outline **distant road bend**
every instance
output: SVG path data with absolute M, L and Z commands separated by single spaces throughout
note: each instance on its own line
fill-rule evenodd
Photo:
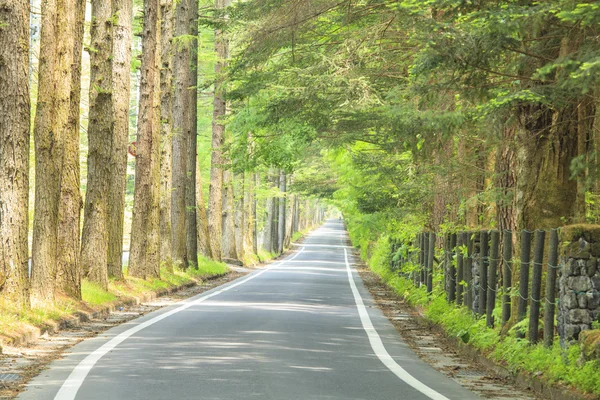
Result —
M 305 400 L 363 400 L 478 399 L 475 395 L 421 361 L 404 343 L 394 327 L 376 306 L 357 273 L 352 268 L 351 248 L 346 245 L 347 234 L 341 221 L 330 220 L 306 238 L 292 255 L 264 269 L 170 307 L 152 313 L 109 330 L 95 338 L 81 342 L 30 383 L 28 389 L 18 398 L 42 400 L 125 399 L 129 400 L 168 399 L 236 400 L 240 399 Z

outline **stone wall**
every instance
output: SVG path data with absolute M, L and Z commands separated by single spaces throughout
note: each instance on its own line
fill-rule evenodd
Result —
M 562 249 L 560 255 L 558 275 L 558 330 L 562 345 L 567 344 L 578 339 L 580 332 L 590 330 L 594 321 L 598 321 L 600 314 L 600 272 L 598 259 L 600 258 L 600 228 L 596 226 L 581 225 L 567 226 L 561 230 Z

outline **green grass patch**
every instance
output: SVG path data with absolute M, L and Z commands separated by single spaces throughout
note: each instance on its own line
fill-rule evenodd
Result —
M 542 344 L 530 345 L 526 339 L 517 339 L 513 328 L 508 335 L 501 335 L 500 328 L 488 328 L 485 322 L 485 317 L 477 318 L 467 308 L 448 303 L 445 298 L 445 293 L 439 288 L 428 296 L 425 286 L 416 287 L 411 280 L 398 275 L 389 269 L 389 255 L 391 250 L 387 236 L 383 236 L 373 245 L 369 263 L 370 267 L 388 286 L 392 288 L 410 304 L 422 308 L 426 318 L 442 327 L 449 336 L 455 337 L 479 350 L 492 359 L 503 364 L 513 372 L 523 371 L 535 375 L 542 375 L 548 382 L 558 382 L 573 386 L 584 392 L 600 396 L 600 363 L 596 360 L 582 361 L 580 346 L 576 344 L 564 349 L 556 342 L 552 348 L 546 348 Z M 497 302 L 498 306 L 494 312 L 497 317 L 501 314 L 501 303 Z M 439 276 L 434 278 L 439 281 Z
M 270 252 L 268 252 L 263 249 L 259 249 L 257 255 L 260 262 L 263 262 L 271 260 L 278 256 L 277 255 L 277 254 Z
M 116 295 L 110 292 L 105 290 L 97 284 L 91 282 L 86 279 L 82 280 L 82 297 L 83 301 L 93 305 L 98 305 L 110 303 L 115 301 L 118 299 Z

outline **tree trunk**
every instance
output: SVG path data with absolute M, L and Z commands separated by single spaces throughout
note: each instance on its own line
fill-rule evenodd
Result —
M 223 228 L 222 239 L 222 257 L 235 260 L 237 257 L 235 237 L 235 225 L 234 216 L 235 212 L 234 207 L 233 182 L 233 175 L 230 169 L 228 169 L 223 171 L 223 197 L 222 202 L 223 206 L 222 217 L 222 224 Z
M 171 199 L 172 185 L 172 161 L 173 125 L 173 93 L 172 54 L 171 42 L 173 38 L 173 0 L 161 0 L 161 68 L 160 72 L 161 104 L 161 170 L 160 227 L 161 246 L 160 253 L 160 261 L 169 271 L 173 272 L 172 251 Z
M 260 188 L 260 175 L 257 171 L 254 176 L 253 195 L 252 207 L 253 229 L 253 237 L 254 235 L 253 244 L 253 253 L 257 255 L 258 253 L 258 218 L 257 209 L 258 201 L 255 195 L 255 188 Z
M 279 189 L 283 196 L 279 198 L 279 202 L 278 221 L 278 240 L 277 253 L 283 253 L 286 234 L 286 183 L 287 185 L 285 172 L 281 169 L 279 176 Z
M 262 247 L 265 251 L 270 253 L 274 252 L 274 247 L 273 239 L 274 235 L 273 231 L 277 229 L 277 227 L 274 222 L 276 217 L 275 206 L 276 206 L 275 199 L 272 195 L 269 195 L 266 200 L 265 211 L 265 220 L 263 234 L 263 240 Z M 271 184 L 271 176 L 273 172 L 273 169 L 269 169 L 269 174 L 266 180 L 266 183 L 270 188 Z
M 211 251 L 214 259 L 221 260 L 222 256 L 221 245 L 223 233 L 222 230 L 222 215 L 223 211 L 222 206 L 223 182 L 223 160 L 222 147 L 224 143 L 224 135 L 225 127 L 221 119 L 226 115 L 226 102 L 225 98 L 226 94 L 225 85 L 223 74 L 228 54 L 228 43 L 224 31 L 220 29 L 215 29 L 215 48 L 217 59 L 215 66 L 215 74 L 212 131 L 212 143 L 211 166 L 209 197 L 209 230 L 211 234 L 210 240 L 211 244 Z M 218 9 L 225 9 L 229 4 L 229 0 L 215 0 L 215 7 Z
M 36 152 L 36 166 L 34 223 L 32 257 L 32 300 L 37 304 L 48 303 L 54 301 L 54 296 L 57 268 L 58 213 L 61 193 L 60 187 L 64 153 L 64 140 L 69 128 L 71 69 L 73 57 L 73 36 L 70 30 L 62 28 L 72 26 L 74 10 L 70 0 L 47 0 L 42 3 L 42 23 L 40 47 L 39 78 L 39 88 L 34 133 Z
M 254 185 L 255 179 L 254 174 L 247 173 L 244 178 L 245 184 L 245 189 L 243 195 L 243 230 L 243 242 L 242 246 L 244 255 L 244 262 L 248 264 L 256 264 L 256 246 L 255 239 L 256 235 L 255 231 L 256 227 L 255 218 L 255 206 Z
M 234 221 L 234 232 L 236 255 L 236 259 L 243 261 L 245 258 L 244 235 L 245 221 L 245 209 L 244 196 L 245 190 L 244 173 L 236 173 L 233 178 L 233 187 L 232 185 L 233 193 Z
M 199 170 L 199 164 L 196 162 L 196 177 L 197 181 L 196 186 L 196 193 L 197 197 L 196 201 L 198 210 L 197 217 L 198 247 L 200 253 L 207 257 L 212 257 L 210 245 L 210 237 L 208 229 L 208 217 L 204 199 L 203 186 L 202 177 Z
M 136 154 L 136 166 L 130 261 L 129 272 L 131 276 L 143 278 L 153 277 L 160 278 L 160 234 L 159 230 L 160 208 L 160 103 L 160 70 L 159 43 L 160 39 L 159 0 L 144 0 L 144 17 L 142 43 L 142 53 L 139 113 Z
M 175 79 L 173 111 L 173 134 L 172 157 L 173 162 L 171 202 L 172 246 L 172 253 L 173 263 L 180 268 L 187 268 L 188 262 L 186 248 L 187 243 L 186 218 L 186 191 L 188 148 L 191 128 L 189 115 L 191 110 L 189 86 L 191 82 L 190 72 L 191 58 L 191 44 L 182 38 L 189 37 L 189 30 L 190 0 L 182 0 L 177 3 L 175 15 L 175 37 L 179 38 L 176 42 L 173 61 L 173 75 Z
M 112 158 L 114 134 L 113 95 L 112 71 L 113 67 L 112 36 L 112 11 L 111 3 L 104 0 L 92 0 L 92 24 L 91 33 L 92 47 L 96 50 L 90 53 L 91 70 L 90 85 L 88 139 L 89 144 L 87 186 L 82 237 L 81 262 L 84 275 L 91 281 L 99 284 L 102 288 L 106 289 L 108 284 L 108 209 Z
M 23 307 L 29 307 L 28 250 L 28 212 L 30 116 L 29 79 L 29 1 L 5 0 L 0 10 L 0 94 L 0 133 L 0 255 L 0 275 L 1 293 L 3 297 Z
M 108 276 L 118 279 L 123 279 L 123 245 L 124 223 L 125 195 L 127 179 L 127 150 L 129 139 L 129 110 L 130 88 L 131 52 L 132 30 L 132 0 L 113 0 L 113 15 L 116 19 L 113 29 L 113 93 L 114 137 L 112 145 L 111 166 L 109 177 L 108 220 Z
M 190 106 L 188 117 L 190 120 L 189 124 L 190 128 L 188 139 L 187 158 L 186 189 L 186 217 L 185 221 L 186 227 L 186 255 L 188 263 L 195 268 L 198 263 L 197 230 L 196 180 L 197 148 L 197 95 L 198 71 L 198 0 L 190 0 L 189 17 L 189 30 L 190 34 L 193 38 L 190 44 L 190 56 L 189 75 L 190 81 L 188 87 L 188 91 Z
M 59 212 L 58 246 L 59 250 L 57 264 L 56 290 L 76 299 L 81 299 L 80 239 L 80 221 L 82 205 L 82 199 L 80 191 L 80 162 L 79 158 L 80 126 L 81 72 L 82 64 L 82 55 L 85 15 L 87 0 L 75 0 L 75 15 L 72 34 L 74 39 L 72 71 L 69 120 L 69 129 L 65 137 L 65 153 L 61 183 L 61 196 Z

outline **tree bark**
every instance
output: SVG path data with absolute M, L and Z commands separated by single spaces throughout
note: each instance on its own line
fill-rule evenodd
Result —
M 223 158 L 222 149 L 224 142 L 224 135 L 225 127 L 221 119 L 226 115 L 226 97 L 225 83 L 223 76 L 225 66 L 228 55 L 228 42 L 222 29 L 215 29 L 215 48 L 217 59 L 215 66 L 215 75 L 213 109 L 212 134 L 211 171 L 210 177 L 209 200 L 209 230 L 211 234 L 210 240 L 211 244 L 211 251 L 214 259 L 221 260 L 222 256 L 222 251 L 221 246 L 223 233 L 222 226 L 222 217 L 223 211 L 222 206 L 223 184 Z M 229 4 L 229 0 L 215 0 L 215 7 L 218 9 L 225 9 Z
M 233 175 L 230 169 L 225 169 L 223 173 L 222 218 L 222 224 L 223 228 L 222 233 L 222 257 L 233 260 L 237 259 L 235 235 L 235 222 L 234 218 L 235 214 L 233 188 Z
M 286 188 L 287 184 L 286 179 L 286 175 L 284 171 L 280 169 L 279 180 L 279 189 L 283 196 L 279 198 L 278 223 L 278 242 L 277 253 L 283 253 L 286 234 Z
M 188 261 L 186 248 L 187 242 L 186 217 L 186 193 L 188 149 L 191 128 L 189 115 L 191 111 L 189 88 L 191 81 L 191 43 L 184 38 L 189 36 L 189 28 L 190 0 L 182 0 L 177 3 L 175 15 L 175 31 L 176 43 L 173 61 L 173 73 L 175 79 L 173 113 L 173 142 L 172 153 L 173 161 L 171 202 L 172 212 L 171 222 L 172 228 L 173 263 L 180 268 L 187 268 Z
M 256 264 L 256 245 L 255 240 L 256 234 L 255 230 L 256 226 L 255 220 L 256 216 L 255 214 L 256 210 L 255 205 L 254 186 L 255 180 L 254 174 L 247 173 L 244 177 L 245 185 L 245 189 L 243 195 L 243 227 L 242 231 L 243 237 L 242 244 L 244 256 L 244 262 L 248 264 Z
M 61 28 L 72 26 L 74 9 L 70 0 L 47 0 L 42 3 L 42 24 L 40 44 L 39 87 L 34 132 L 36 156 L 36 168 L 34 222 L 32 257 L 32 299 L 35 304 L 53 303 L 57 270 L 58 214 L 61 192 L 60 188 L 64 153 L 64 139 L 69 127 L 71 68 L 73 57 L 73 38 L 70 30 Z
M 199 164 L 196 162 L 196 181 L 197 179 L 196 187 L 197 197 L 196 201 L 198 210 L 197 217 L 198 247 L 200 253 L 205 256 L 210 258 L 212 257 L 210 245 L 210 240 L 208 228 L 208 217 L 204 199 L 202 177 L 199 170 Z
M 276 204 L 275 197 L 269 195 L 266 201 L 265 212 L 265 221 L 263 235 L 263 242 L 262 246 L 265 251 L 270 253 L 274 253 L 276 245 L 274 241 L 274 233 L 277 229 L 276 220 Z M 269 174 L 266 180 L 266 184 L 270 187 L 272 184 L 272 177 L 274 170 L 270 168 Z
M 130 261 L 129 271 L 130 275 L 141 278 L 160 278 L 160 233 L 159 229 L 160 211 L 160 106 L 160 60 L 159 49 L 160 37 L 159 0 L 144 0 L 144 17 L 142 43 L 142 55 L 139 112 L 136 153 L 136 166 Z
M 80 221 L 82 205 L 82 199 L 80 191 L 80 162 L 79 158 L 81 78 L 83 40 L 86 6 L 86 0 L 75 0 L 75 16 L 73 26 L 73 57 L 71 83 L 71 94 L 69 118 L 69 129 L 65 137 L 65 153 L 61 183 L 61 196 L 59 210 L 58 249 L 56 290 L 76 299 L 81 299 L 80 237 Z
M 245 258 L 244 235 L 245 221 L 245 211 L 244 194 L 245 192 L 244 173 L 236 173 L 233 177 L 233 183 L 232 187 L 233 191 L 234 223 L 234 232 L 236 255 L 236 259 L 243 261 Z
M 160 72 L 161 88 L 161 193 L 160 202 L 160 234 L 161 240 L 160 261 L 169 271 L 173 271 L 172 252 L 171 198 L 172 186 L 172 167 L 173 121 L 173 91 L 172 50 L 171 42 L 173 38 L 173 0 L 161 0 L 161 68 Z
M 29 1 L 5 0 L 0 10 L 0 94 L 0 133 L 0 279 L 2 296 L 20 306 L 27 308 L 29 304 L 28 252 L 28 202 L 29 180 L 30 116 L 29 81 Z
M 125 197 L 127 178 L 127 150 L 129 139 L 129 110 L 130 88 L 131 52 L 132 30 L 132 10 L 133 4 L 132 0 L 112 0 L 112 14 L 116 19 L 113 29 L 113 93 L 114 137 L 112 144 L 111 167 L 109 176 L 108 227 L 108 276 L 117 279 L 123 279 L 123 273 L 122 269 Z
M 113 66 L 113 27 L 111 22 L 112 12 L 111 2 L 103 0 L 92 0 L 92 17 L 91 38 L 93 50 L 90 55 L 91 69 L 90 85 L 88 139 L 89 144 L 87 185 L 82 236 L 81 263 L 84 275 L 91 281 L 99 284 L 102 288 L 106 289 L 108 284 L 108 210 L 112 156 L 114 135 L 113 94 L 113 78 L 112 74 Z
M 190 4 L 188 20 L 190 34 L 193 38 L 190 44 L 190 55 L 188 95 L 189 95 L 190 108 L 188 116 L 190 129 L 188 138 L 187 159 L 186 187 L 185 191 L 186 215 L 185 221 L 186 231 L 186 254 L 188 263 L 196 269 L 198 262 L 197 231 L 196 179 L 197 149 L 197 95 L 198 73 L 198 0 L 191 0 Z

